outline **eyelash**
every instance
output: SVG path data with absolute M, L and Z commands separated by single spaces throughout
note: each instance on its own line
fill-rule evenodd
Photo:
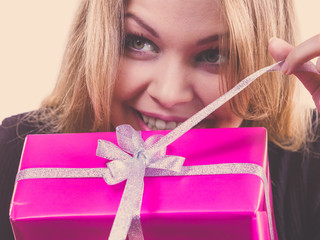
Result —
M 196 56 L 195 61 L 198 62 L 205 62 L 209 64 L 220 64 L 215 62 L 221 61 L 222 57 L 220 54 L 219 49 L 220 48 L 216 48 L 214 49 L 208 49 L 202 52 Z M 211 60 L 210 62 L 209 58 L 213 58 L 212 62 Z M 214 54 L 213 56 L 211 55 L 210 57 L 210 54 Z
M 133 33 L 126 35 L 125 42 L 125 48 L 127 55 L 137 57 L 142 59 L 152 57 L 159 53 L 160 50 L 158 46 L 156 45 L 150 40 L 144 37 L 145 36 L 141 33 Z M 220 64 L 224 62 L 225 61 L 225 57 L 221 56 L 219 52 L 219 48 L 214 48 L 216 49 L 208 49 L 203 51 L 197 55 L 195 57 L 195 63 L 200 66 L 206 68 L 218 68 Z M 136 43 L 133 41 L 141 41 L 142 45 L 141 49 L 137 49 L 139 48 L 132 46 Z M 210 62 L 208 58 L 209 57 L 218 58 L 214 61 Z M 141 50 L 146 47 L 153 48 L 150 50 Z M 214 54 L 213 56 L 211 55 L 211 56 L 208 54 Z
M 144 36 L 142 33 L 136 33 L 134 34 L 128 34 L 125 39 L 125 47 L 126 51 L 141 52 L 147 52 L 148 50 L 145 51 L 141 50 L 143 48 L 147 45 L 153 48 L 152 52 L 157 53 L 159 52 L 159 49 L 153 42 L 146 38 Z M 139 40 L 143 44 L 142 48 L 140 49 L 137 48 L 135 47 L 131 45 L 135 43 L 134 41 L 138 41 Z

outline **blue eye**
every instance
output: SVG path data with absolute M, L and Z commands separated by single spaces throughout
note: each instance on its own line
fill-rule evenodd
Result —
M 219 64 L 223 59 L 219 52 L 219 49 L 210 49 L 201 53 L 197 56 L 196 57 L 196 62 L 205 62 L 211 64 Z
M 157 46 L 149 40 L 147 39 L 142 36 L 132 35 L 128 35 L 126 38 L 125 42 L 125 46 L 127 50 L 145 52 L 151 52 L 158 53 L 159 50 Z

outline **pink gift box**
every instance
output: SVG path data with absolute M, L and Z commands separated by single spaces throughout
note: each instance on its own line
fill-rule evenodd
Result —
M 270 188 L 270 184 L 264 186 L 263 182 L 258 176 L 247 174 L 224 174 L 223 175 L 189 176 L 145 177 L 145 185 L 141 213 L 141 221 L 145 239 L 270 239 L 270 235 L 265 200 L 264 187 Z M 109 235 L 112 224 L 120 202 L 125 182 L 110 186 L 101 178 L 83 178 L 73 179 L 27 179 L 21 180 L 16 183 L 10 211 L 10 218 L 16 239 L 32 240 L 49 239 L 106 239 Z M 262 166 L 266 172 L 269 181 L 267 154 L 267 145 L 266 130 L 262 128 L 237 128 L 235 129 L 199 129 L 191 130 L 167 147 L 167 154 L 182 156 L 186 158 L 184 166 L 230 163 L 253 163 Z M 108 140 L 116 144 L 116 136 L 114 132 L 108 133 L 59 134 L 43 135 L 29 135 L 26 139 L 19 170 L 31 168 L 97 168 L 106 167 L 106 159 L 96 156 L 96 151 L 98 139 Z M 142 132 L 143 140 L 156 133 L 165 135 L 167 131 Z

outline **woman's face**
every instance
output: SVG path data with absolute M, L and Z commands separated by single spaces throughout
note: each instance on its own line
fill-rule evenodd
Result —
M 112 106 L 111 120 L 114 127 L 123 124 L 129 124 L 138 130 L 151 130 L 172 129 L 210 103 L 221 95 L 220 86 L 219 64 L 227 59 L 219 54 L 219 37 L 228 32 L 221 22 L 218 4 L 216 0 L 136 0 L 129 0 L 126 11 L 125 21 L 126 43 L 125 53 L 121 60 L 120 74 L 115 89 Z M 196 128 L 219 127 L 238 127 L 242 120 L 234 115 L 226 103 L 206 119 L 196 126 Z

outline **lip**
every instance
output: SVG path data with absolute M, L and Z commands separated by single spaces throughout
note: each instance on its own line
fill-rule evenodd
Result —
M 144 131 L 151 131 L 153 130 L 149 128 L 139 116 L 138 118 L 138 124 L 141 130 Z
M 133 109 L 137 119 L 138 123 L 139 126 L 142 131 L 155 131 L 151 129 L 150 129 L 141 118 L 140 115 L 141 114 L 145 115 L 149 117 L 157 118 L 166 121 L 172 121 L 176 122 L 181 123 L 187 120 L 189 118 L 185 118 L 170 116 L 166 116 L 154 113 L 150 113 Z M 207 121 L 211 121 L 209 119 L 205 119 L 199 123 L 195 126 L 194 125 L 193 129 L 197 129 L 206 128 L 209 126 L 209 122 Z
M 163 120 L 167 122 L 173 121 L 174 122 L 179 122 L 177 123 L 183 122 L 189 118 L 185 117 L 171 116 L 169 116 L 163 115 L 155 113 L 146 112 L 144 111 L 136 110 L 137 112 L 147 116 L 148 117 L 156 118 L 159 119 Z
M 140 115 L 139 111 L 138 111 L 134 109 L 132 109 L 137 120 L 137 123 L 140 129 L 140 130 L 145 131 L 151 131 L 153 130 L 149 128 L 141 118 Z

